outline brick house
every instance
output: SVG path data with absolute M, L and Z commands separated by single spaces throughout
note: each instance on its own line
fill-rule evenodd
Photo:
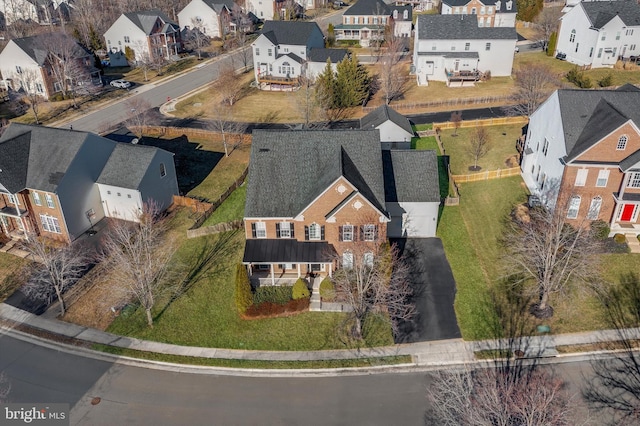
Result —
M 266 285 L 275 285 L 283 277 L 295 278 L 309 274 L 331 275 L 339 267 L 358 261 L 373 261 L 365 252 L 362 259 L 354 258 L 354 247 L 371 246 L 386 242 L 388 237 L 419 236 L 435 236 L 435 228 L 440 200 L 439 196 L 436 158 L 434 151 L 393 151 L 399 155 L 387 155 L 384 162 L 378 130 L 355 130 L 271 131 L 254 131 L 253 136 L 244 219 L 246 243 L 243 261 L 251 274 L 262 271 Z M 432 226 L 427 232 L 422 223 Z M 411 170 L 410 177 L 402 170 Z M 393 204 L 393 209 L 388 208 L 389 203 Z M 429 231 L 433 235 L 422 235 Z
M 153 147 L 118 143 L 91 133 L 12 123 L 0 137 L 0 222 L 1 232 L 11 238 L 28 239 L 30 235 L 40 235 L 66 243 L 72 242 L 105 216 L 137 221 L 137 213 L 148 200 L 153 199 L 162 208 L 168 208 L 178 190 L 172 153 Z
M 603 220 L 610 225 L 611 233 L 640 235 L 640 223 L 638 219 L 640 200 L 640 89 L 630 85 L 625 85 L 616 90 L 589 91 L 585 90 L 557 90 L 531 116 L 523 148 L 521 166 L 523 178 L 532 195 L 538 196 L 545 205 L 559 205 L 560 200 L 569 220 L 576 225 L 594 220 Z
M 397 6 L 389 5 L 381 0 L 359 0 L 346 10 L 342 17 L 342 23 L 335 26 L 335 36 L 337 41 L 346 40 L 352 40 L 357 41 L 362 47 L 367 47 L 373 42 L 382 42 L 384 39 L 384 34 L 387 27 L 392 28 L 395 36 L 408 38 L 411 34 L 412 22 L 412 10 L 411 6 Z
M 516 1 L 512 0 L 442 0 L 441 5 L 441 15 L 477 15 L 478 27 L 515 27 L 517 11 Z

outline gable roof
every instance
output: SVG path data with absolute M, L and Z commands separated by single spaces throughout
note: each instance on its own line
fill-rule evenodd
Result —
M 517 35 L 514 27 L 478 27 L 477 15 L 419 15 L 417 18 L 418 38 L 421 40 L 447 40 L 498 39 L 517 40 Z
M 50 34 L 41 34 L 32 36 L 10 40 L 13 42 L 32 59 L 40 66 L 44 64 L 48 56 L 47 44 L 51 44 L 50 40 Z M 73 42 L 74 49 L 73 54 L 78 57 L 84 57 L 90 54 L 80 46 L 72 37 L 62 33 L 56 33 L 56 38 L 58 36 Z
M 266 37 L 274 44 L 299 45 L 306 45 L 309 39 L 316 29 L 322 35 L 320 28 L 316 22 L 292 21 L 266 21 L 263 26 L 262 33 Z
M 27 188 L 49 192 L 56 192 L 57 186 L 66 173 L 70 165 L 87 138 L 88 133 L 47 127 L 25 125 L 12 123 L 0 137 L 0 183 L 13 194 Z
M 114 186 L 131 189 L 138 189 L 142 180 L 144 177 L 159 148 L 147 146 L 136 145 L 125 143 L 116 143 L 114 149 L 108 159 L 96 183 Z
M 386 150 L 382 152 L 384 172 L 385 192 L 385 202 L 440 202 L 439 181 L 436 151 L 430 150 Z
M 604 90 L 594 91 L 590 90 L 568 89 L 557 90 L 557 93 L 564 134 L 564 139 L 567 155 L 566 161 L 570 161 L 598 142 L 603 137 L 630 120 L 640 127 L 640 92 L 633 86 L 628 87 L 624 86 L 615 90 Z
M 222 10 L 226 7 L 229 11 L 233 10 L 235 4 L 233 0 L 202 0 L 207 6 L 213 10 L 218 14 L 220 14 Z
M 343 60 L 349 53 L 347 49 L 339 49 L 317 48 L 313 48 L 309 50 L 308 59 L 311 62 L 319 62 L 326 63 L 329 59 L 333 65 Z
M 335 181 L 342 176 L 357 188 L 359 192 L 380 211 L 384 213 L 384 188 L 379 131 L 345 130 L 309 130 L 301 131 L 255 130 L 253 134 L 245 210 L 245 217 L 293 217 L 298 214 Z
M 496 12 L 501 13 L 517 13 L 517 3 L 515 0 L 511 0 L 511 9 L 507 9 L 508 0 L 481 0 L 480 2 L 486 6 L 493 6 L 496 8 Z M 467 6 L 472 0 L 442 0 L 442 3 L 454 7 Z
M 408 119 L 387 105 L 384 104 L 360 119 L 360 129 L 369 129 L 376 128 L 387 121 L 391 121 L 392 122 L 406 131 L 412 134 L 414 133 L 410 123 Z
M 412 21 L 412 12 L 413 8 L 411 5 L 407 5 L 399 6 L 389 5 L 390 11 L 390 15 L 392 15 L 394 11 L 397 11 L 397 18 L 394 18 L 395 21 Z M 405 10 L 409 13 L 407 19 L 404 19 L 403 15 Z
M 391 14 L 390 7 L 385 3 L 381 0 L 358 0 L 357 2 L 347 9 L 344 13 L 345 16 L 382 16 Z
M 174 22 L 162 12 L 158 10 L 144 10 L 146 11 L 128 12 L 123 14 L 141 30 L 147 35 L 151 35 L 157 19 L 160 18 L 163 23 L 173 26 L 178 26 L 178 24 Z
M 622 0 L 616 1 L 600 1 L 580 2 L 580 4 L 593 27 L 598 29 L 601 28 L 617 16 L 621 19 L 626 26 L 640 26 L 640 6 L 636 1 Z

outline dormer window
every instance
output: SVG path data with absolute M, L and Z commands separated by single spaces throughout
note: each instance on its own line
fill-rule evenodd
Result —
M 393 12 L 393 18 L 397 20 L 398 16 L 398 12 L 399 11 L 395 10 Z
M 629 138 L 625 135 L 623 135 L 619 137 L 616 149 L 619 150 L 625 150 L 628 139 Z
M 406 20 L 408 19 L 408 10 L 404 10 L 403 15 L 403 19 Z
M 511 0 L 510 0 L 505 3 L 507 11 L 508 10 L 512 10 L 513 1 Z
M 501 1 L 499 0 L 498 1 L 497 0 L 495 4 L 496 10 L 497 11 L 499 11 L 501 7 Z

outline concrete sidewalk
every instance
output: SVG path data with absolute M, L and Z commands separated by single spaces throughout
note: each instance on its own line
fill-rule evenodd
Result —
M 40 317 L 3 303 L 0 306 L 0 319 L 10 322 L 22 324 L 57 335 L 89 342 L 143 351 L 174 355 L 208 358 L 272 361 L 303 361 L 349 359 L 405 355 L 411 356 L 413 365 L 418 367 L 462 365 L 475 361 L 474 351 L 519 347 L 526 357 L 544 357 L 557 355 L 556 347 L 563 345 L 581 345 L 609 341 L 618 341 L 624 339 L 638 339 L 640 335 L 640 328 L 624 330 L 608 330 L 558 335 L 535 336 L 518 339 L 514 342 L 503 340 L 491 340 L 468 342 L 458 339 L 414 343 L 374 348 L 365 348 L 348 350 L 292 351 L 267 351 L 190 347 L 143 340 L 121 336 L 53 319 Z

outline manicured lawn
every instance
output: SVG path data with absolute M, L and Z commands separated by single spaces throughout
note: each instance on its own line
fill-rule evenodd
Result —
M 202 226 L 210 226 L 215 224 L 228 222 L 236 220 L 242 220 L 244 216 L 244 210 L 246 195 L 246 183 L 245 183 L 234 191 L 213 213 L 203 224 Z
M 489 134 L 490 146 L 489 152 L 483 157 L 479 159 L 478 164 L 481 168 L 480 172 L 490 170 L 503 169 L 517 166 L 517 162 L 514 157 L 517 153 L 515 146 L 517 138 L 521 136 L 522 132 L 522 125 L 492 126 L 485 127 Z M 472 155 L 468 151 L 469 143 L 472 133 L 476 130 L 473 128 L 461 128 L 457 130 L 457 136 L 452 136 L 455 130 L 443 130 L 440 136 L 446 153 L 450 157 L 452 173 L 457 175 L 474 173 L 469 171 L 469 167 L 474 165 L 474 160 Z M 512 166 L 506 163 L 511 160 Z M 462 118 L 464 121 L 464 113 Z
M 341 340 L 341 326 L 345 316 L 339 313 L 304 312 L 291 317 L 255 320 L 243 320 L 238 316 L 234 301 L 234 278 L 236 264 L 241 261 L 244 247 L 244 237 L 241 230 L 188 240 L 180 248 L 173 261 L 192 271 L 199 271 L 184 294 L 164 309 L 165 302 L 159 304 L 155 312 L 156 323 L 153 329 L 146 327 L 142 311 L 125 312 L 112 323 L 109 331 L 118 334 L 123 334 L 140 338 L 185 345 L 245 349 L 284 350 L 314 350 L 346 347 Z M 388 328 L 380 326 L 378 332 L 366 343 L 373 346 L 391 344 L 392 338 Z M 199 265 L 198 259 L 208 259 L 206 265 Z
M 425 150 L 435 150 L 439 155 L 440 153 L 435 136 L 427 136 L 429 137 L 416 138 L 412 138 L 412 149 Z

